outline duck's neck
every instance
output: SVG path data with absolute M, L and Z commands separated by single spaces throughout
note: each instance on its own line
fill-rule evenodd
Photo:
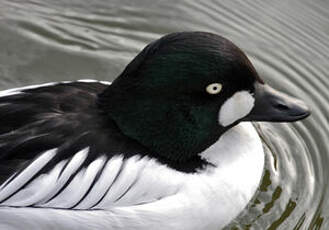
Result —
M 222 172 L 225 170 L 229 170 L 234 169 L 227 175 L 233 176 L 240 172 L 245 171 L 256 174 L 254 176 L 260 177 L 259 172 L 262 172 L 264 165 L 264 153 L 261 141 L 259 136 L 256 130 L 250 122 L 242 122 L 229 130 L 219 138 L 220 139 L 200 154 L 202 158 L 213 164 L 217 166 L 215 171 Z M 233 168 L 233 166 L 237 167 L 240 166 L 240 168 Z
M 208 161 L 213 163 L 216 167 L 209 167 L 208 171 L 203 172 L 203 176 L 202 180 L 206 182 L 207 186 L 212 186 L 211 193 L 216 192 L 216 195 L 209 194 L 209 210 L 214 210 L 208 215 L 215 215 L 214 220 L 222 226 L 224 226 L 237 216 L 247 205 L 256 191 L 262 177 L 264 166 L 264 152 L 260 138 L 251 123 L 241 123 L 228 131 L 213 145 L 204 151 L 201 155 Z

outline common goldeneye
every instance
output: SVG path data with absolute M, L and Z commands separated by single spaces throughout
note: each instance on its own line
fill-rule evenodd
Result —
M 215 34 L 200 32 L 181 32 L 167 35 L 153 42 L 144 48 L 112 83 L 88 80 L 53 83 L 8 90 L 0 92 L 0 229 L 13 230 L 65 230 L 134 230 L 138 229 L 177 230 L 216 230 L 226 225 L 243 210 L 255 192 L 261 179 L 264 163 L 264 153 L 259 136 L 249 121 L 265 121 L 284 122 L 300 120 L 308 116 L 309 112 L 303 102 L 276 91 L 265 84 L 243 52 L 228 40 Z

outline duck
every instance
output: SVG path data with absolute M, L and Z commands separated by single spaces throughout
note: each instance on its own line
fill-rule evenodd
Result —
M 263 174 L 265 158 L 261 140 L 252 122 L 291 122 L 303 119 L 310 115 L 310 111 L 304 102 L 272 88 L 263 81 L 244 52 L 230 41 L 217 34 L 193 31 L 170 33 L 150 43 L 133 59 L 113 82 L 82 80 L 42 84 L 0 91 L 0 229 L 15 230 L 27 229 L 42 230 L 139 230 L 143 229 L 174 230 L 216 230 L 225 227 L 246 207 L 256 192 Z

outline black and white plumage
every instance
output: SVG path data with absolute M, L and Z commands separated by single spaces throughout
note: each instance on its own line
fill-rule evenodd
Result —
M 1 134 L 1 150 L 2 178 L 10 178 L 1 185 L 0 204 L 11 206 L 26 206 L 53 207 L 73 209 L 88 209 L 101 207 L 109 189 L 113 189 L 111 181 L 118 182 L 119 187 L 117 192 L 113 194 L 110 203 L 123 202 L 124 195 L 137 183 L 137 177 L 141 168 L 145 168 L 145 163 L 154 164 L 154 160 L 147 159 L 145 150 L 134 146 L 134 141 L 128 142 L 117 129 L 115 125 L 101 119 L 96 103 L 96 96 L 107 87 L 109 83 L 85 80 L 75 82 L 57 83 L 38 86 L 32 89 L 19 89 L 4 93 L 0 100 L 5 101 L 0 108 L 8 113 L 0 118 L 8 121 L 8 116 L 17 118 L 12 123 L 8 123 L 8 127 L 3 126 Z M 127 177 L 130 181 L 126 181 L 120 186 L 120 176 Z M 39 190 L 44 186 L 47 190 Z M 92 201 L 86 201 L 92 197 Z M 128 172 L 124 167 L 128 167 Z
M 43 230 L 54 229 L 104 230 L 117 229 L 196 229 L 217 229 L 226 225 L 244 208 L 256 190 L 262 174 L 264 158 L 261 142 L 252 124 L 238 122 L 249 120 L 291 121 L 305 118 L 309 113 L 303 104 L 282 94 L 277 94 L 263 83 L 244 54 L 230 42 L 216 35 L 198 32 L 187 32 L 168 35 L 149 45 L 129 64 L 125 70 L 113 83 L 85 80 L 47 84 L 4 91 L 0 93 L 0 229 L 17 230 L 22 228 Z

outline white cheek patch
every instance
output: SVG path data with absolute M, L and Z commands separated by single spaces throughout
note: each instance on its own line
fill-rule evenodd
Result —
M 241 91 L 236 93 L 231 97 L 225 101 L 221 108 L 219 112 L 219 123 L 223 126 L 227 126 L 231 124 L 245 116 L 251 111 L 254 105 L 255 100 L 253 96 L 247 91 Z

